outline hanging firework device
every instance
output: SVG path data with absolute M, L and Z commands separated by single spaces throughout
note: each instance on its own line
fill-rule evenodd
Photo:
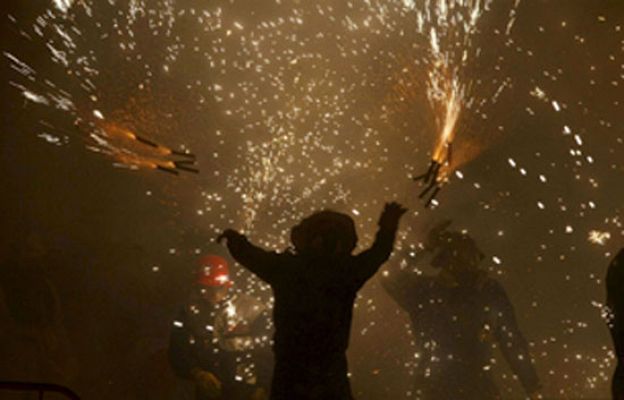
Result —
M 452 150 L 452 146 L 450 142 L 446 142 L 441 152 L 437 152 L 431 160 L 427 171 L 423 174 L 411 179 L 414 181 L 420 181 L 423 188 L 419 195 L 419 199 L 427 198 L 425 205 L 426 208 L 430 207 L 439 193 L 443 186 L 448 180 L 445 174 L 442 170 L 443 167 L 449 167 L 451 163 Z
M 173 150 L 136 134 L 132 134 L 135 140 L 143 144 L 157 149 L 167 155 L 174 156 L 178 158 L 177 160 L 167 160 L 164 164 L 158 163 L 154 166 L 159 170 L 176 175 L 179 175 L 180 171 L 195 173 L 199 173 L 199 169 L 195 168 L 196 162 L 196 156 L 189 152 L 184 152 Z
M 157 165 L 157 169 L 177 175 L 179 175 L 180 171 L 195 173 L 195 174 L 200 173 L 198 169 L 193 167 L 196 165 L 196 158 L 194 154 L 184 152 L 172 151 L 171 155 L 172 154 L 180 158 L 179 160 L 170 161 L 165 165 Z

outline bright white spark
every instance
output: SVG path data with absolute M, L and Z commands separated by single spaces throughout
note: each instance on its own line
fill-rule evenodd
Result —
M 47 105 L 49 105 L 49 101 L 48 100 L 45 96 L 37 94 L 31 91 L 27 90 L 23 90 L 22 94 L 26 99 L 36 103 Z
M 61 11 L 65 13 L 70 9 L 74 2 L 74 0 L 53 0 L 53 3 L 56 8 Z
M 611 237 L 611 233 L 607 231 L 603 231 L 593 230 L 591 231 L 590 231 L 588 236 L 588 240 L 590 243 L 597 244 L 599 245 L 604 246 Z

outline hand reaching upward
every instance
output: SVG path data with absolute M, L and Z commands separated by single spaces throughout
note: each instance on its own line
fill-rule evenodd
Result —
M 390 202 L 385 204 L 384 210 L 383 210 L 378 223 L 381 228 L 387 228 L 391 229 L 396 227 L 400 219 L 405 213 L 408 210 L 400 204 L 396 202 Z

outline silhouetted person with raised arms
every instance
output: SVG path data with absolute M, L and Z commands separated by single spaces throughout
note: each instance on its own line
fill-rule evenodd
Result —
M 616 367 L 612 381 L 612 400 L 624 400 L 624 247 L 613 260 L 609 266 L 606 279 L 607 291 L 607 305 L 610 311 L 609 326 L 614 344 L 616 356 Z
M 266 251 L 251 244 L 245 236 L 233 230 L 226 230 L 218 239 L 227 239 L 227 245 L 233 257 L 260 278 L 271 285 L 275 297 L 274 316 L 275 333 L 273 350 L 275 355 L 275 365 L 270 398 L 274 400 L 344 400 L 353 399 L 347 375 L 348 369 L 346 354 L 351 326 L 353 306 L 357 292 L 391 255 L 399 221 L 406 209 L 396 203 L 388 203 L 385 207 L 379 220 L 379 227 L 373 246 L 358 255 L 352 255 L 357 239 L 354 222 L 348 215 L 331 211 L 321 211 L 305 219 L 291 230 L 291 240 L 294 246 L 294 252 L 279 253 Z
M 527 394 L 533 399 L 541 398 L 539 394 L 539 381 L 531 361 L 526 342 L 518 327 L 513 307 L 503 287 L 478 266 L 484 257 L 472 238 L 460 232 L 447 230 L 448 221 L 433 229 L 430 233 L 424 250 L 416 254 L 414 262 L 421 260 L 426 253 L 432 253 L 431 266 L 441 271 L 436 275 L 426 277 L 404 264 L 383 272 L 382 283 L 387 292 L 410 315 L 415 342 L 418 348 L 415 391 L 419 400 L 502 400 L 490 371 L 496 368 L 492 361 L 492 349 L 498 346 L 512 370 L 518 377 Z

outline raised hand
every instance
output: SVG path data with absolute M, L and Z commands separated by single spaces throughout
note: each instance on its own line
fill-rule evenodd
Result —
M 225 229 L 216 239 L 217 243 L 221 244 L 225 240 L 229 240 L 234 237 L 240 236 L 240 233 L 232 229 Z
M 397 226 L 400 219 L 405 213 L 408 210 L 400 204 L 396 202 L 391 202 L 386 204 L 379 220 L 379 226 L 385 228 L 394 228 Z

